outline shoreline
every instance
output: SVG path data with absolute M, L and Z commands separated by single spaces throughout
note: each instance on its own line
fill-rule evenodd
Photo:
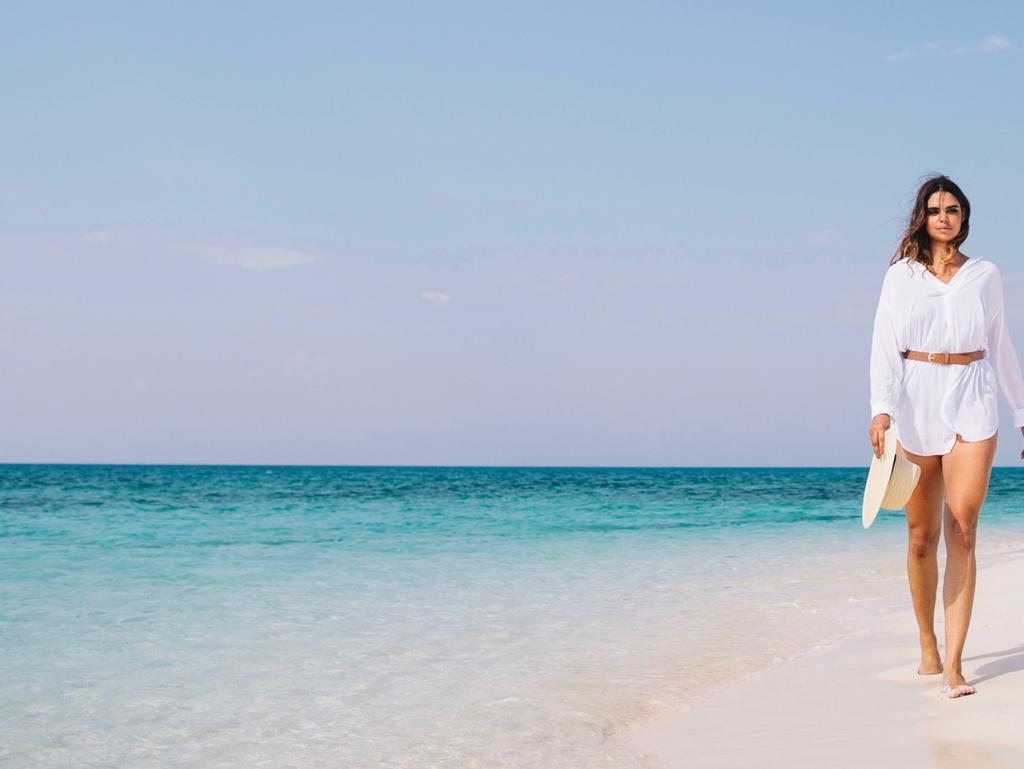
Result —
M 1019 766 L 1024 759 L 1024 736 L 1018 736 L 1024 677 L 1024 614 L 1019 596 L 1024 595 L 1024 549 L 990 554 L 979 562 L 977 594 L 964 656 L 964 676 L 979 688 L 977 694 L 949 701 L 937 692 L 942 677 L 916 675 L 918 649 L 906 585 L 880 596 L 873 609 L 878 613 L 861 629 L 847 634 L 834 645 L 811 649 L 793 659 L 749 674 L 709 693 L 688 710 L 632 726 L 627 737 L 633 747 L 653 765 L 668 769 L 784 766 L 790 769 L 829 767 L 976 767 L 983 769 Z M 936 631 L 941 640 L 943 625 L 940 594 L 936 615 Z

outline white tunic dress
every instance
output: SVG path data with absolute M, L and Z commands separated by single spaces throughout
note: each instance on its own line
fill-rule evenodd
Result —
M 960 268 L 947 285 L 918 262 L 903 259 L 890 266 L 884 278 L 875 320 L 870 361 L 870 394 L 872 415 L 889 413 L 896 436 L 907 451 L 921 455 L 944 455 L 953 448 L 958 433 L 966 442 L 990 438 L 998 429 L 997 383 L 1013 412 L 1014 426 L 1024 426 L 1024 379 L 1005 322 L 1002 280 L 998 269 L 992 262 L 972 256 Z M 903 359 L 901 351 L 964 353 L 985 349 L 986 357 L 966 365 L 944 365 Z

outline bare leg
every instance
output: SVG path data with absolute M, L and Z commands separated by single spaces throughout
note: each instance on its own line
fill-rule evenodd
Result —
M 917 455 L 907 452 L 899 444 L 896 451 L 922 468 L 920 479 L 906 507 L 908 530 L 907 568 L 914 610 L 920 632 L 921 661 L 917 672 L 922 675 L 939 674 L 943 669 L 934 628 L 934 618 L 938 580 L 937 551 L 941 528 L 944 485 L 941 457 Z
M 947 490 L 947 502 L 945 514 L 945 537 L 947 560 L 943 584 L 943 594 L 945 610 L 945 644 L 946 657 L 943 673 L 947 694 L 952 697 L 975 693 L 974 688 L 968 685 L 962 674 L 961 658 L 970 622 L 976 583 L 975 539 L 980 512 L 986 495 L 997 443 L 997 435 L 982 441 L 966 442 L 958 436 L 954 448 L 942 458 L 943 475 Z

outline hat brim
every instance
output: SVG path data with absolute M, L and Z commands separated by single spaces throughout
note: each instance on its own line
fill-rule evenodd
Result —
M 896 450 L 896 439 L 892 428 L 885 431 L 884 440 L 884 447 L 881 457 L 872 456 L 864 492 L 862 507 L 862 524 L 865 529 L 872 525 L 877 516 L 889 485 L 897 457 Z

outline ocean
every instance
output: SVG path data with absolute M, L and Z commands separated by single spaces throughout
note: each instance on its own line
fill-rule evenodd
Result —
M 905 580 L 905 527 L 902 514 L 883 511 L 872 530 L 861 529 L 860 504 L 865 468 L 744 469 L 97 466 L 5 465 L 0 474 L 0 767 L 267 767 L 568 769 L 648 766 L 624 738 L 631 725 L 692 707 L 717 687 L 798 656 L 818 653 L 870 620 L 882 597 L 897 594 Z M 1024 547 L 1024 470 L 995 468 L 979 534 L 979 560 Z M 907 594 L 907 637 L 917 639 Z

